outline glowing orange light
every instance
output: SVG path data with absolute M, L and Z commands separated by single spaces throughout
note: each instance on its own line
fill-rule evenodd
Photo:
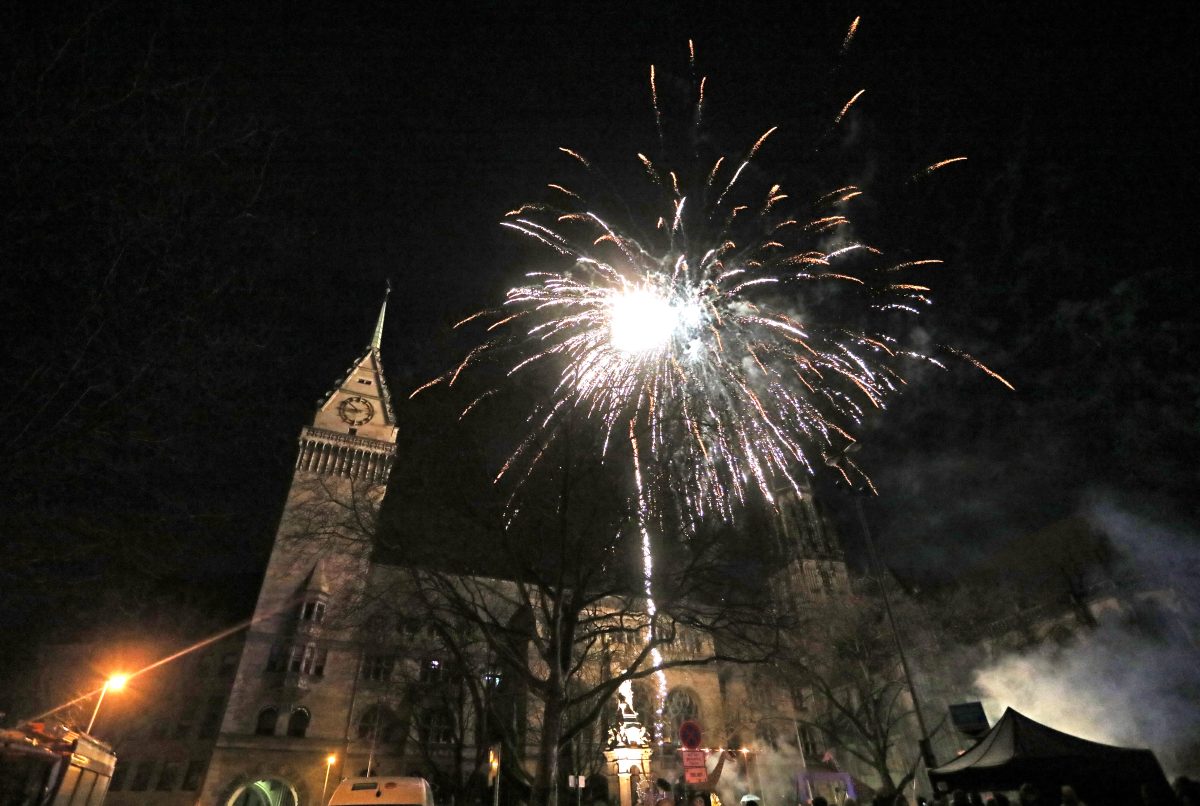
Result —
M 127 674 L 114 674 L 107 679 L 106 686 L 109 691 L 119 691 L 123 689 L 129 679 Z
M 328 766 L 331 766 L 336 763 L 338 757 L 334 754 L 327 755 L 326 761 Z

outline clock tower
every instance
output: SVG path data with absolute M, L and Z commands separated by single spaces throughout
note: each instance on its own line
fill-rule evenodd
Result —
M 244 645 L 201 801 L 226 803 L 238 790 L 273 770 L 275 778 L 295 788 L 296 799 L 307 802 L 311 793 L 306 780 L 324 771 L 324 755 L 348 741 L 347 726 L 361 653 L 354 640 L 372 567 L 373 533 L 396 453 L 397 423 L 379 352 L 388 300 L 385 296 L 370 343 L 329 391 L 319 399 L 312 420 L 301 429 L 294 473 L 250 627 Z

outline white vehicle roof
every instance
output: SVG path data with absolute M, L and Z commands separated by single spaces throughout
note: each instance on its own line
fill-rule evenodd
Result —
M 432 793 L 429 785 L 424 779 L 417 777 L 358 777 L 345 779 L 335 790 L 329 802 L 329 806 L 339 806 L 355 804 L 376 804 L 380 806 L 433 806 Z

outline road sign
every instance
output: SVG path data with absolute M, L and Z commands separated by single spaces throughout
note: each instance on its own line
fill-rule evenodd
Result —
M 699 723 L 693 720 L 686 720 L 681 723 L 679 729 L 679 739 L 682 746 L 690 750 L 695 750 L 699 748 L 701 743 L 702 733 Z
M 706 770 L 702 767 L 687 767 L 685 770 L 685 784 L 706 784 L 708 779 Z
M 683 767 L 704 767 L 706 755 L 703 750 L 684 750 L 682 753 Z

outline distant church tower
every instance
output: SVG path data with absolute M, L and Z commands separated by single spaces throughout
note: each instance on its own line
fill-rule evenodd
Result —
M 784 564 L 773 577 L 773 588 L 778 605 L 786 609 L 798 607 L 802 602 L 834 595 L 844 595 L 850 592 L 849 579 L 843 550 L 835 530 L 818 506 L 810 484 L 803 482 L 799 494 L 790 489 L 777 497 L 778 514 L 774 527 Z
M 302 428 L 294 474 L 213 755 L 199 802 L 224 804 L 252 789 L 278 806 L 317 802 L 328 755 L 342 756 L 361 658 L 353 627 L 371 569 L 372 535 L 396 453 L 397 423 L 382 367 L 380 348 L 387 302 L 385 297 L 369 346 L 319 403 L 311 424 Z

